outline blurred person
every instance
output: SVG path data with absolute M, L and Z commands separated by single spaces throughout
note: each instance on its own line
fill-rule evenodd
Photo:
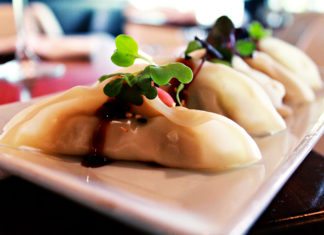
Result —
M 26 10 L 25 27 L 27 37 L 26 38 L 25 46 L 34 53 L 43 58 L 51 60 L 55 60 L 77 58 L 86 58 L 90 57 L 92 53 L 97 52 L 97 44 L 105 44 L 108 49 L 112 51 L 113 45 L 113 36 L 105 33 L 95 33 L 83 35 L 64 35 L 62 28 L 56 17 L 49 7 L 43 3 L 37 2 L 32 2 Z M 14 18 L 13 9 L 11 4 L 0 4 L 0 57 L 3 55 L 13 54 L 16 47 L 16 32 Z

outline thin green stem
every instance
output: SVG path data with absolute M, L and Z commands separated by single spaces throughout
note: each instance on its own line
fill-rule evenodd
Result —
M 176 91 L 176 99 L 179 105 L 182 106 L 182 104 L 180 98 L 180 93 L 184 88 L 184 84 L 182 83 L 181 82 Z
M 145 55 L 141 54 L 137 54 L 137 57 L 147 62 L 149 63 L 147 64 L 157 65 L 152 59 Z

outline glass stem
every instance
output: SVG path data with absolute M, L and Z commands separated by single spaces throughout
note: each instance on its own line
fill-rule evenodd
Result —
M 20 84 L 20 101 L 22 102 L 26 102 L 31 100 L 32 98 L 31 90 L 32 88 L 32 82 L 34 81 L 30 80 L 23 80 Z
M 16 37 L 16 59 L 19 61 L 23 60 L 26 56 L 25 49 L 26 51 L 26 33 L 24 25 L 24 17 L 27 0 L 14 0 L 12 1 L 13 7 L 15 21 L 16 31 L 17 36 Z

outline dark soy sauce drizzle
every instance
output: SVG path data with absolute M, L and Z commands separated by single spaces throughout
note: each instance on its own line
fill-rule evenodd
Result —
M 121 119 L 126 119 L 126 113 L 131 111 L 131 106 L 119 99 L 114 98 L 110 98 L 107 102 L 102 105 L 96 112 L 95 115 L 99 118 L 99 122 L 94 132 L 91 142 L 90 153 L 83 157 L 81 164 L 86 167 L 99 167 L 108 164 L 112 162 L 112 160 L 104 156 L 103 157 L 103 153 L 105 142 L 106 132 L 112 120 Z

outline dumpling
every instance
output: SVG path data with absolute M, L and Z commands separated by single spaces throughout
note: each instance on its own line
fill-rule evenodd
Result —
M 188 88 L 187 107 L 197 109 L 223 114 L 233 120 L 254 136 L 261 136 L 276 133 L 286 128 L 285 122 L 274 107 L 270 99 L 263 89 L 254 80 L 228 66 L 220 64 L 205 62 L 200 71 Z
M 158 97 L 151 101 L 145 98 L 142 106 L 131 107 L 132 112 L 137 115 L 113 119 L 108 121 L 100 119 L 97 114 L 100 109 L 110 102 L 115 102 L 113 97 L 108 99 L 102 92 L 102 84 L 91 87 L 76 87 L 62 94 L 49 98 L 22 111 L 18 114 L 4 127 L 4 131 L 0 137 L 0 143 L 16 147 L 28 146 L 50 153 L 86 156 L 95 151 L 99 154 L 111 159 L 124 160 L 152 161 L 170 167 L 200 169 L 221 170 L 250 164 L 262 158 L 260 152 L 254 140 L 237 124 L 225 117 L 204 111 L 192 110 L 180 107 L 176 108 L 167 107 Z
M 315 95 L 313 91 L 309 85 L 303 80 L 297 78 L 295 74 L 289 70 L 266 53 L 259 51 L 255 51 L 252 57 L 244 60 L 252 67 L 266 74 L 272 78 L 280 82 L 284 85 L 286 89 L 286 93 L 285 100 L 287 103 L 294 104 L 299 104 L 311 102 L 315 100 Z
M 283 99 L 286 93 L 285 88 L 281 83 L 271 78 L 265 74 L 261 72 L 250 67 L 241 57 L 234 55 L 232 59 L 232 65 L 234 69 L 243 73 L 255 81 L 262 87 L 269 97 L 272 103 L 277 110 L 282 116 L 286 116 L 292 112 L 289 107 L 283 104 Z
M 261 51 L 266 53 L 296 76 L 297 78 L 301 80 L 313 89 L 318 90 L 323 86 L 319 71 L 315 63 L 302 51 L 296 47 L 285 42 L 279 39 L 271 37 L 267 37 L 260 40 L 258 46 Z

